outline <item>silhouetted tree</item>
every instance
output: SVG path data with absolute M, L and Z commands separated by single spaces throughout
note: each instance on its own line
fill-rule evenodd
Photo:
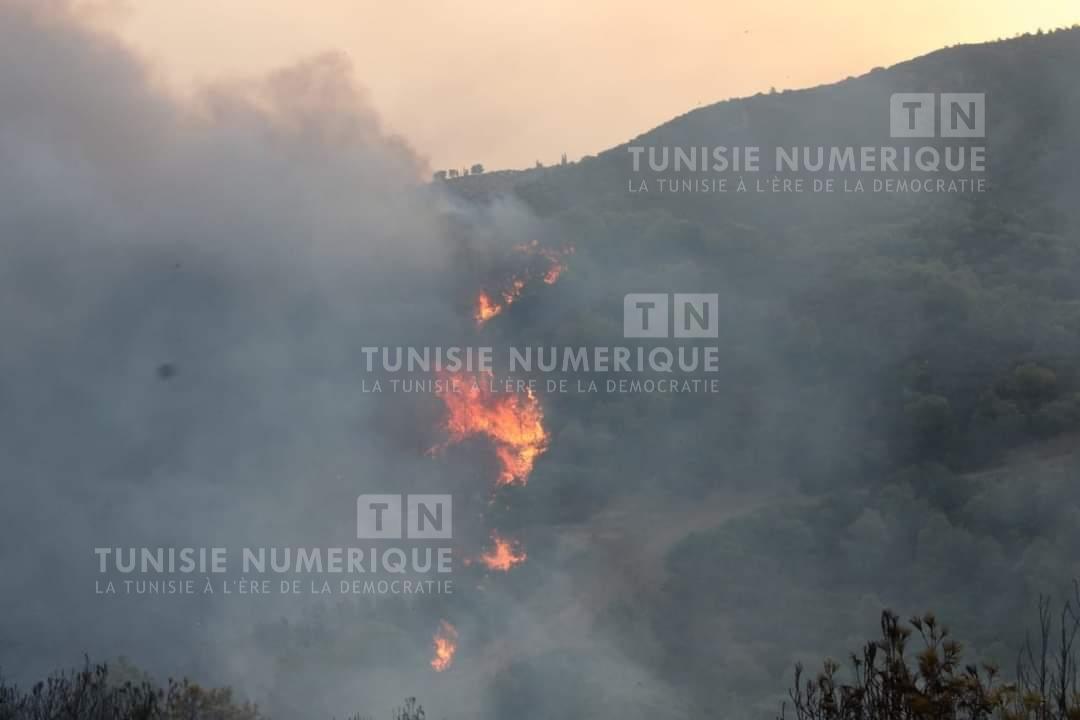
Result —
M 256 706 L 246 703 L 239 704 L 233 701 L 231 689 L 223 688 L 205 689 L 186 680 L 179 682 L 170 679 L 166 687 L 159 688 L 144 680 L 139 682 L 121 681 L 110 674 L 108 666 L 103 664 L 91 666 L 88 659 L 81 670 L 53 675 L 24 692 L 0 679 L 0 717 L 4 720 L 39 720 L 64 718 L 71 720 L 258 720 L 261 716 Z
M 395 709 L 393 716 L 393 720 L 425 720 L 426 716 L 422 706 L 418 704 L 415 697 L 410 697 L 405 700 L 404 706 Z
M 1062 605 L 1055 644 L 1053 619 L 1048 598 L 1039 598 L 1039 633 L 1034 643 L 1029 639 L 1018 658 L 1015 683 L 1002 682 L 997 666 L 985 662 L 981 667 L 962 663 L 962 645 L 950 637 L 948 629 L 940 625 L 931 613 L 911 620 L 909 627 L 901 623 L 897 615 L 887 609 L 881 615 L 881 638 L 867 643 L 860 654 L 851 655 L 853 681 L 849 684 L 838 681 L 839 664 L 827 659 L 821 672 L 812 680 L 803 680 L 803 666 L 796 665 L 794 687 L 788 692 L 796 720 L 978 720 L 996 718 L 1003 720 L 1078 720 L 1080 716 L 1080 691 L 1076 642 L 1080 627 L 1080 585 L 1074 585 L 1074 596 Z M 923 649 L 910 654 L 908 645 L 913 629 L 920 634 Z M 786 718 L 786 702 L 779 717 Z
M 104 664 L 92 665 L 86 660 L 83 669 L 67 673 L 58 673 L 24 691 L 0 678 L 0 720 L 258 720 L 265 718 L 254 704 L 235 702 L 229 688 L 204 688 L 185 679 L 178 682 L 170 679 L 165 687 L 157 687 L 136 669 L 122 666 L 119 674 Z M 408 697 L 402 706 L 393 710 L 393 720 L 426 720 L 425 711 L 414 697 Z M 354 714 L 348 720 L 368 720 L 365 716 Z
M 861 656 L 852 654 L 854 683 L 845 685 L 838 680 L 839 664 L 826 659 L 822 672 L 813 680 L 802 681 L 802 666 L 796 666 L 794 687 L 789 694 L 797 720 L 976 720 L 993 717 L 994 710 L 1002 705 L 996 669 L 991 666 L 978 667 L 961 665 L 961 647 L 931 615 L 911 619 L 911 624 L 921 635 L 925 647 L 913 657 L 908 652 L 908 641 L 913 629 L 902 624 L 896 614 L 886 610 L 881 615 L 882 638 L 865 644 Z

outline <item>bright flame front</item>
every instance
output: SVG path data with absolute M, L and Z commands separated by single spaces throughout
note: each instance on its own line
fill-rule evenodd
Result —
M 494 445 L 500 469 L 496 484 L 500 486 L 526 483 L 537 459 L 547 448 L 549 437 L 543 425 L 543 409 L 532 390 L 522 393 L 501 393 L 492 391 L 493 378 L 490 372 L 473 374 L 463 373 L 442 373 L 443 384 L 439 395 L 447 410 L 445 425 L 449 438 L 446 444 L 455 444 L 474 436 L 486 436 Z
M 503 307 L 494 301 L 487 292 L 481 291 L 478 296 L 476 302 L 476 307 L 474 315 L 477 324 L 481 325 L 497 315 L 502 311 Z
M 575 251 L 571 245 L 561 250 L 542 246 L 534 239 L 531 243 L 516 246 L 515 250 L 532 258 L 537 257 L 543 258 L 546 266 L 541 275 L 534 263 L 521 272 L 511 276 L 504 286 L 496 292 L 480 291 L 475 301 L 474 318 L 477 326 L 483 326 L 487 321 L 496 316 L 520 297 L 527 283 L 539 274 L 543 282 L 548 285 L 555 284 L 566 267 L 564 258 Z
M 433 639 L 434 655 L 430 663 L 431 667 L 437 672 L 442 672 L 448 669 L 452 664 L 457 647 L 458 632 L 454 626 L 445 620 L 441 620 Z
M 479 559 L 484 566 L 490 570 L 505 572 L 526 560 L 527 556 L 516 541 L 508 540 L 501 537 L 496 533 L 491 534 L 492 548 L 481 555 Z

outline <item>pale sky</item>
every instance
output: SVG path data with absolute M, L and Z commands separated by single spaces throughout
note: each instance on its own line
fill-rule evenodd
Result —
M 906 0 L 902 3 L 849 0 L 757 0 L 740 4 L 715 0 L 371 0 L 123 0 L 123 12 L 112 11 L 106 21 L 143 53 L 174 88 L 184 92 L 202 82 L 251 76 L 327 51 L 340 51 L 350 58 L 357 78 L 390 131 L 402 136 L 436 168 L 482 163 L 489 169 L 529 167 L 537 160 L 553 164 L 564 151 L 573 159 L 611 147 L 697 106 L 765 90 L 807 87 L 837 80 L 953 44 L 982 41 L 1080 22 L 1079 0 Z

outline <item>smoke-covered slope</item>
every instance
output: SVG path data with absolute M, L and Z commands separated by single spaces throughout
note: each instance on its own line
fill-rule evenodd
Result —
M 988 193 L 951 195 L 635 194 L 625 147 L 571 165 L 423 185 L 423 163 L 374 117 L 343 58 L 325 57 L 256 81 L 212 88 L 187 102 L 161 91 L 144 63 L 112 38 L 87 28 L 63 3 L 0 2 L 0 267 L 4 340 L 0 345 L 0 473 L 6 481 L 0 516 L 1 591 L 12 600 L 0 620 L 0 665 L 23 681 L 80 658 L 125 656 L 160 677 L 186 673 L 256 699 L 279 718 L 383 710 L 417 693 L 437 717 L 749 716 L 771 711 L 794 660 L 851 645 L 884 606 L 939 609 L 984 651 L 1007 660 L 1033 597 L 1076 575 L 1077 485 L 1036 465 L 986 478 L 1011 449 L 1072 432 L 1080 421 L 1080 251 L 1076 220 L 1078 31 L 949 50 L 833 86 L 727 102 L 695 111 L 633 141 L 642 145 L 886 143 L 891 92 L 971 91 L 988 94 Z M 469 419 L 448 427 L 440 397 L 365 394 L 362 347 L 459 344 L 592 346 L 621 342 L 625 292 L 716 292 L 721 302 L 717 393 L 540 394 L 521 405 L 531 417 L 527 484 L 503 480 L 496 451 L 509 444 Z M 456 542 L 471 558 L 493 527 L 520 541 L 529 559 L 501 574 L 475 563 L 459 569 L 460 593 L 432 598 L 206 597 L 105 597 L 95 593 L 95 546 L 354 544 L 357 494 L 388 492 L 453 492 Z M 557 284 L 531 282 L 480 329 L 473 316 L 476 293 L 535 241 L 566 260 Z M 449 617 L 460 639 L 453 665 L 439 673 L 431 665 L 432 633 Z
M 674 685 L 720 715 L 770 712 L 796 661 L 844 651 L 876 623 L 876 607 L 893 606 L 910 613 L 934 608 L 976 644 L 975 652 L 1010 663 L 1038 593 L 1059 591 L 1080 571 L 1071 553 L 1080 498 L 1075 490 L 1075 460 L 1054 466 L 1014 464 L 1009 447 L 1038 447 L 1080 423 L 1080 235 L 1075 200 L 1080 190 L 1080 85 L 1071 69 L 1080 64 L 1080 31 L 1075 29 L 981 45 L 956 47 L 829 86 L 729 101 L 692 111 L 625 144 L 573 164 L 450 181 L 450 190 L 479 204 L 513 193 L 579 248 L 563 289 L 575 298 L 520 308 L 511 331 L 519 340 L 536 336 L 570 341 L 607 332 L 621 291 L 720 291 L 726 391 L 709 401 L 607 399 L 566 409 L 567 418 L 616 434 L 619 456 L 581 463 L 603 471 L 557 476 L 560 444 L 538 469 L 537 485 L 608 491 L 698 495 L 716 488 L 790 488 L 813 499 L 772 497 L 767 507 L 688 537 L 668 558 L 670 578 L 642 617 L 630 610 L 610 629 Z M 988 106 L 986 192 L 945 194 L 679 193 L 638 192 L 628 147 L 879 145 L 890 143 L 888 101 L 897 92 L 985 92 Z M 555 398 L 558 419 L 569 402 Z

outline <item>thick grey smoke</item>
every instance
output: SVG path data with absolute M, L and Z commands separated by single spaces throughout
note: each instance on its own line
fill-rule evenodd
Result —
M 4 593 L 19 599 L 2 618 L 3 666 L 26 680 L 79 658 L 124 656 L 157 675 L 190 673 L 206 682 L 228 683 L 288 716 L 386 708 L 412 692 L 445 713 L 528 706 L 541 715 L 561 703 L 680 715 L 684 706 L 630 656 L 661 662 L 645 612 L 657 598 L 638 594 L 662 578 L 663 554 L 677 538 L 662 534 L 639 549 L 556 528 L 533 532 L 530 563 L 509 595 L 495 582 L 463 591 L 449 606 L 461 633 L 463 662 L 455 673 L 433 678 L 426 664 L 438 609 L 391 599 L 376 607 L 328 606 L 313 599 L 104 598 L 93 596 L 94 546 L 321 544 L 349 542 L 355 494 L 397 487 L 474 488 L 479 474 L 461 478 L 423 456 L 422 412 L 398 397 L 381 404 L 358 394 L 360 346 L 429 343 L 467 333 L 468 311 L 459 301 L 477 285 L 455 261 L 462 244 L 486 249 L 534 238 L 541 224 L 514 204 L 497 203 L 480 215 L 421 186 L 424 164 L 380 126 L 339 57 L 325 57 L 257 81 L 210 88 L 191 103 L 180 103 L 156 88 L 145 66 L 117 43 L 82 26 L 61 6 L 0 5 L 0 231 L 3 241 L 0 371 L 6 495 L 2 508 Z M 653 446 L 634 455 L 609 427 L 581 427 L 572 403 L 550 407 L 556 436 L 548 470 L 538 473 L 531 506 L 521 497 L 513 522 L 527 526 L 529 513 L 547 506 L 565 509 L 573 522 L 605 503 L 594 487 L 667 492 L 689 471 L 741 478 L 733 457 L 723 464 L 701 461 L 687 439 L 704 417 L 700 402 L 672 409 L 678 430 L 645 416 L 621 432 L 646 433 Z M 614 290 L 603 279 L 603 257 L 590 268 L 581 260 L 583 281 L 543 316 L 524 317 L 520 333 L 531 341 L 566 331 L 576 343 L 581 309 L 607 304 L 615 322 L 622 291 L 701 284 L 694 267 L 642 268 Z M 686 527 L 678 512 L 655 515 L 636 507 L 649 526 Z M 758 395 L 767 419 L 783 390 Z M 612 405 L 611 417 L 634 417 L 633 405 Z
M 343 59 L 330 54 L 257 80 L 218 85 L 183 103 L 156 86 L 146 65 L 112 38 L 85 27 L 66 4 L 0 3 L 0 396 L 4 500 L 0 507 L 1 591 L 12 600 L 0 620 L 0 668 L 24 682 L 80 660 L 123 657 L 159 678 L 188 674 L 205 683 L 229 684 L 283 716 L 317 716 L 359 710 L 381 713 L 413 692 L 444 712 L 480 713 L 494 704 L 486 686 L 514 657 L 501 655 L 484 612 L 514 628 L 519 647 L 545 635 L 537 604 L 504 595 L 497 584 L 426 603 L 397 598 L 355 603 L 311 598 L 104 597 L 95 595 L 96 547 L 295 545 L 350 544 L 357 493 L 418 489 L 482 498 L 478 509 L 459 508 L 457 527 L 483 526 L 485 464 L 435 463 L 424 455 L 432 430 L 430 401 L 366 396 L 359 393 L 361 345 L 436 344 L 472 331 L 468 302 L 477 285 L 459 258 L 534 238 L 539 225 L 519 204 L 498 201 L 482 211 L 448 199 L 421 182 L 428 170 L 405 143 L 382 128 Z M 435 678 L 427 665 L 432 631 L 449 604 L 468 650 L 483 658 L 474 668 Z M 625 664 L 616 648 L 587 648 L 597 687 L 630 672 L 642 688 L 648 674 Z M 558 683 L 527 676 L 528 691 L 548 695 Z M 533 572 L 551 578 L 564 553 Z M 566 598 L 545 596 L 542 602 L 558 609 Z
M 1075 293 L 1075 209 L 1033 206 L 1020 194 L 1007 224 L 991 199 L 626 198 L 620 150 L 574 166 L 524 173 L 508 183 L 524 201 L 460 199 L 484 184 L 459 183 L 457 197 L 426 184 L 425 162 L 378 122 L 344 59 L 330 54 L 257 80 L 220 84 L 181 102 L 156 85 L 148 66 L 112 38 L 89 28 L 65 3 L 0 0 L 0 593 L 0 669 L 24 682 L 80 660 L 124 657 L 160 678 L 188 674 L 205 683 L 232 685 L 282 718 L 384 712 L 410 693 L 446 717 L 658 717 L 770 715 L 793 663 L 857 646 L 884 604 L 909 612 L 940 608 L 984 653 L 1008 661 L 1030 597 L 1075 573 L 1075 462 L 1052 474 L 1033 463 L 1025 479 L 905 462 L 905 404 L 949 382 L 957 418 L 980 418 L 975 407 L 1022 353 L 1075 357 L 1075 318 L 1053 314 L 1035 292 L 1018 307 L 1014 288 L 996 288 L 997 261 L 969 272 L 930 266 L 939 241 L 973 267 L 992 241 L 1021 248 L 1017 217 L 1037 231 L 1022 264 L 1003 254 L 1002 267 L 1055 265 L 1054 303 Z M 364 395 L 361 346 L 609 343 L 620 339 L 623 292 L 718 291 L 723 324 L 722 390 L 714 396 L 560 395 L 543 398 L 552 442 L 525 490 L 514 488 L 490 503 L 491 449 L 467 443 L 432 461 L 437 401 L 426 395 Z M 97 597 L 95 546 L 344 546 L 354 539 L 356 494 L 415 490 L 455 493 L 455 532 L 473 543 L 494 525 L 526 540 L 530 561 L 506 578 L 466 572 L 455 596 L 425 599 Z M 843 140 L 877 138 L 880 128 L 867 123 L 891 92 L 915 83 L 902 67 L 828 88 L 716 105 L 655 131 L 662 144 L 758 143 L 791 130 Z M 577 245 L 571 272 L 553 289 L 533 289 L 478 337 L 471 318 L 471 298 L 517 244 L 537 240 Z M 438 618 L 451 617 L 460 632 L 459 664 L 438 676 L 427 667 Z M 1047 77 L 1065 99 L 1038 97 L 1058 139 L 1076 115 L 1075 80 Z M 997 121 L 994 162 L 1026 168 L 1028 146 Z M 1053 179 L 1077 156 L 1075 140 L 1043 158 Z M 1030 187 L 1063 206 L 1076 194 L 1072 181 Z M 1032 102 L 1001 100 L 993 116 L 1020 121 Z M 994 179 L 1027 189 L 1025 175 L 1001 172 Z
M 64 4 L 0 3 L 0 324 L 0 384 L 4 498 L 1 509 L 4 608 L 0 665 L 23 681 L 77 661 L 85 651 L 98 660 L 123 655 L 157 675 L 193 673 L 205 682 L 233 682 L 255 696 L 272 684 L 272 671 L 250 648 L 257 622 L 286 618 L 292 610 L 263 601 L 251 604 L 172 598 L 99 598 L 93 594 L 94 546 L 317 544 L 349 541 L 356 494 L 432 477 L 434 465 L 406 441 L 395 441 L 373 420 L 374 404 L 359 394 L 359 346 L 438 336 L 462 322 L 447 300 L 455 289 L 445 273 L 451 257 L 444 221 L 446 202 L 422 187 L 425 165 L 404 143 L 383 130 L 341 57 L 326 56 L 254 81 L 218 86 L 183 104 L 156 87 L 146 66 L 118 43 L 81 25 Z M 409 682 L 401 678 L 372 707 L 387 708 Z

